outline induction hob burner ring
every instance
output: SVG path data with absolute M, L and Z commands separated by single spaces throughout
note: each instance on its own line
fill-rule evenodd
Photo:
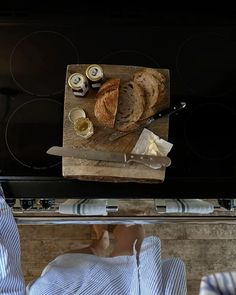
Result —
M 70 39 L 58 32 L 52 31 L 36 31 L 27 35 L 16 44 L 10 56 L 10 70 L 12 78 L 18 87 L 28 94 L 38 97 L 51 97 L 61 93 L 64 91 L 65 79 L 67 65 L 70 64 L 78 63 L 79 57 L 77 49 Z
M 14 110 L 8 119 L 5 131 L 5 140 L 8 151 L 15 160 L 22 165 L 28 168 L 36 170 L 46 170 L 57 166 L 61 164 L 61 160 L 50 157 L 46 154 L 46 150 L 51 146 L 57 144 L 61 144 L 59 140 L 62 130 L 58 125 L 62 120 L 61 115 L 63 107 L 62 103 L 52 99 L 40 98 L 42 99 L 34 99 L 24 103 Z
M 236 43 L 235 41 L 224 36 L 217 32 L 203 32 L 191 36 L 184 40 L 179 47 L 176 58 L 176 66 L 178 74 L 186 87 L 193 93 L 206 97 L 219 97 L 231 92 L 235 89 L 236 63 Z
M 127 50 L 123 49 L 125 50 L 114 51 L 107 54 L 101 58 L 100 58 L 98 63 L 100 64 L 104 63 L 117 64 L 122 61 L 122 65 L 134 65 L 134 64 L 138 66 L 148 66 L 152 67 L 156 66 L 158 69 L 161 65 L 151 56 L 147 54 L 140 51 L 134 50 Z M 114 59 L 114 56 L 118 55 L 117 56 L 121 55 L 122 57 L 123 58 Z
M 208 102 L 199 105 L 190 112 L 188 118 L 186 119 L 186 123 L 184 131 L 186 141 L 193 153 L 202 158 L 206 160 L 223 160 L 231 156 L 236 153 L 236 143 L 234 139 L 235 134 L 234 129 L 235 124 L 236 126 L 236 112 L 229 107 L 223 104 L 219 103 Z

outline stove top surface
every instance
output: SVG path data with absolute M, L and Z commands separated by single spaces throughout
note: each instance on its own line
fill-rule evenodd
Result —
M 189 21 L 184 24 L 182 19 L 165 22 L 162 18 L 145 22 L 148 18 L 140 18 L 138 13 L 129 19 L 124 15 L 124 22 L 121 17 L 104 15 L 103 21 L 97 23 L 97 16 L 92 20 L 84 22 L 73 14 L 71 18 L 60 22 L 58 19 L 40 21 L 39 19 L 8 21 L 1 22 L 0 35 L 1 39 L 0 56 L 1 66 L 0 97 L 0 177 L 26 176 L 47 177 L 61 176 L 61 161 L 44 153 L 51 145 L 62 145 L 63 103 L 66 65 L 77 63 L 93 63 L 135 65 L 170 69 L 170 85 L 171 105 L 184 100 L 187 104 L 186 109 L 178 114 L 170 116 L 169 140 L 174 146 L 169 155 L 173 163 L 167 170 L 166 179 L 225 180 L 234 182 L 236 178 L 236 145 L 234 140 L 236 120 L 236 89 L 234 80 L 236 75 L 236 23 L 230 18 L 227 24 L 225 19 L 216 23 L 215 17 L 209 18 L 207 22 L 198 24 Z

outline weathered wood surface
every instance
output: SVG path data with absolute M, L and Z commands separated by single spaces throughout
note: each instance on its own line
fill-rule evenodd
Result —
M 67 82 L 70 75 L 76 72 L 84 74 L 88 64 L 79 64 L 77 65 L 69 65 L 67 70 L 65 90 L 64 111 L 63 138 L 63 146 L 69 147 L 82 148 L 93 150 L 113 151 L 126 152 L 131 152 L 140 135 L 141 131 L 134 132 L 111 143 L 108 138 L 115 130 L 103 127 L 97 120 L 94 114 L 95 97 L 96 91 L 90 88 L 88 94 L 84 97 L 75 97 L 72 90 L 69 86 Z M 119 163 L 98 161 L 85 160 L 68 157 L 63 157 L 63 176 L 69 178 L 73 178 L 85 180 L 95 180 L 102 181 L 123 182 L 127 181 L 138 182 L 163 182 L 165 177 L 165 167 L 157 170 L 151 169 L 140 164 L 133 163 L 124 165 Z M 84 109 L 89 118 L 93 123 L 95 132 L 93 136 L 88 139 L 83 139 L 76 135 L 73 126 L 68 117 L 70 110 L 76 107 L 80 107 Z M 114 78 L 119 78 L 123 81 L 128 81 L 133 79 L 134 72 L 143 68 L 143 67 L 115 65 L 102 65 L 104 71 L 105 79 Z M 168 133 L 169 121 L 168 117 L 164 117 L 153 123 L 150 129 L 157 135 L 166 140 L 168 139 Z M 166 84 L 166 96 L 160 109 L 164 109 L 168 107 L 170 103 L 169 70 L 165 69 L 156 69 L 164 74 L 167 79 Z

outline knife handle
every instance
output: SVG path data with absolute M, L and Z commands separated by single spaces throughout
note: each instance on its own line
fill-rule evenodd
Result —
M 186 102 L 181 102 L 177 104 L 173 106 L 172 106 L 169 108 L 153 115 L 152 118 L 156 119 L 161 118 L 166 115 L 170 115 L 177 112 L 182 109 L 186 107 Z
M 125 162 L 129 163 L 130 162 L 134 162 L 139 163 L 154 169 L 158 169 L 162 166 L 166 167 L 170 166 L 171 162 L 171 160 L 169 157 L 163 156 L 157 156 L 143 155 L 129 154 L 125 154 Z
M 181 102 L 161 112 L 155 114 L 144 122 L 140 124 L 140 125 L 137 129 L 126 132 L 116 131 L 111 134 L 109 138 L 110 141 L 113 141 L 133 132 L 135 132 L 146 127 L 159 118 L 161 118 L 166 115 L 170 115 L 179 111 L 180 110 L 185 108 L 186 106 L 186 102 Z

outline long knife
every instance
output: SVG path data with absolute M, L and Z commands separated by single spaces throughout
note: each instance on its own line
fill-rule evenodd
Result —
M 54 146 L 49 148 L 46 153 L 52 155 L 67 157 L 77 157 L 83 159 L 91 160 L 108 161 L 124 163 L 136 162 L 147 166 L 154 169 L 157 169 L 163 166 L 166 167 L 170 166 L 172 160 L 168 157 L 162 156 L 155 156 L 125 153 L 115 152 L 97 151 L 82 149 L 66 147 Z
M 140 124 L 139 127 L 134 130 L 129 131 L 125 132 L 117 131 L 113 132 L 109 138 L 110 141 L 113 141 L 119 138 L 131 133 L 139 130 L 145 127 L 146 127 L 156 120 L 163 117 L 167 115 L 170 115 L 179 111 L 185 108 L 186 106 L 186 102 L 181 102 L 161 112 L 154 114 L 152 117 L 148 118 L 145 122 Z

